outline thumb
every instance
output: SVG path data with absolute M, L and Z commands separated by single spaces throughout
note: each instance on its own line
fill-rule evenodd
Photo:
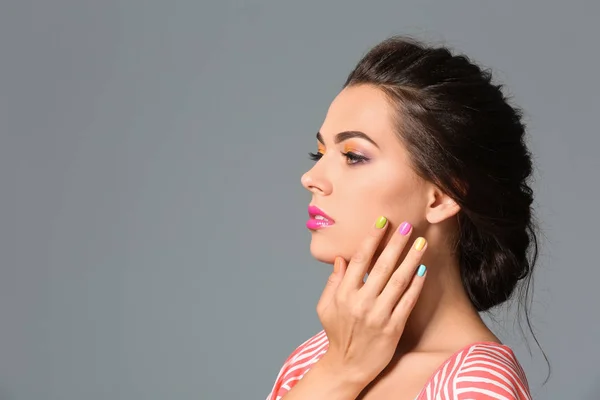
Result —
M 346 270 L 346 264 L 344 258 L 337 256 L 334 262 L 333 271 L 329 277 L 326 284 L 319 301 L 318 308 L 324 309 L 330 303 L 334 296 L 345 274 Z

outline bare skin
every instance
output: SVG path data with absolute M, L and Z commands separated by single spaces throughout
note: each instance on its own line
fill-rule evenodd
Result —
M 475 342 L 500 342 L 484 323 L 470 302 L 461 282 L 457 258 L 453 251 L 452 238 L 457 231 L 456 215 L 461 208 L 435 185 L 420 178 L 411 167 L 409 155 L 395 132 L 394 112 L 385 96 L 379 89 L 367 86 L 345 88 L 334 100 L 320 129 L 319 142 L 320 160 L 302 178 L 302 183 L 312 194 L 312 204 L 322 209 L 335 220 L 335 225 L 312 232 L 311 253 L 320 261 L 335 265 L 316 309 L 329 339 L 329 350 L 286 396 L 284 400 L 316 399 L 413 400 L 440 365 L 458 350 Z M 372 140 L 340 135 L 344 131 L 361 131 Z M 404 220 L 413 225 L 410 234 L 403 235 L 397 230 Z M 418 236 L 426 238 L 427 246 L 418 252 L 413 245 Z M 379 215 L 387 216 L 387 224 L 380 230 L 373 224 Z M 427 266 L 427 274 L 420 278 L 414 274 L 421 263 Z M 364 156 L 363 161 L 347 156 L 348 152 Z M 367 271 L 369 277 L 363 285 L 362 278 Z

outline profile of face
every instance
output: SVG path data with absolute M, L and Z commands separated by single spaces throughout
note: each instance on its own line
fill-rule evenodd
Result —
M 315 206 L 327 216 L 330 222 L 312 219 L 306 224 L 312 234 L 310 249 L 314 258 L 325 263 L 333 263 L 336 256 L 350 259 L 375 223 L 379 216 L 385 216 L 389 220 L 388 238 L 405 220 L 414 226 L 413 240 L 429 223 L 428 218 L 435 201 L 432 185 L 417 175 L 411 166 L 409 155 L 396 132 L 395 111 L 383 91 L 369 84 L 345 87 L 333 101 L 317 136 L 318 151 L 314 156 L 316 161 L 313 167 L 302 176 L 301 183 L 312 195 L 311 206 Z

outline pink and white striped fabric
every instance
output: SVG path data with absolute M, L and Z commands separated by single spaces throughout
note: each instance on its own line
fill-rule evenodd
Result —
M 461 349 L 444 362 L 431 377 L 415 400 L 522 400 L 532 400 L 526 376 L 514 353 L 508 346 L 490 342 L 478 342 Z M 310 369 L 325 353 L 329 344 L 325 332 L 321 331 L 295 349 L 285 362 L 278 375 L 272 390 L 266 400 L 280 400 Z

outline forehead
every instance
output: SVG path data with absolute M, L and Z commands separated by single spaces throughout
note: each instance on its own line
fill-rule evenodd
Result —
M 361 85 L 344 88 L 331 103 L 320 131 L 326 140 L 328 136 L 344 131 L 353 130 L 364 132 L 378 142 L 394 139 L 395 135 L 395 129 L 393 115 L 393 110 L 386 95 L 378 88 L 368 85 Z

